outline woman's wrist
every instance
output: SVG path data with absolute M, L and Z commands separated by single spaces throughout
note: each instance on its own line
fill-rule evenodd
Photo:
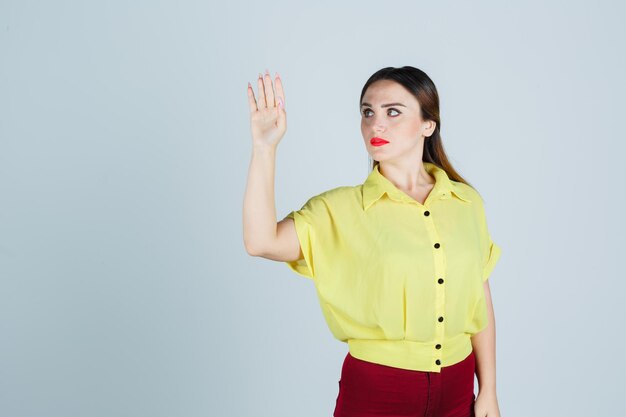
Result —
M 479 385 L 479 395 L 494 396 L 495 398 L 496 394 L 496 389 L 495 384 L 491 384 L 487 385 Z

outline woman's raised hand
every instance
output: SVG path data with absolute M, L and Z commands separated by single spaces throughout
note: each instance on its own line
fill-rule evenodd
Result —
M 268 145 L 274 147 L 278 144 L 284 135 L 286 130 L 286 113 L 284 109 L 284 92 L 281 79 L 277 73 L 275 78 L 276 90 L 274 93 L 272 80 L 268 70 L 264 75 L 259 74 L 257 81 L 258 89 L 258 99 L 255 100 L 254 92 L 249 82 L 248 85 L 248 99 L 250 111 L 250 117 L 253 145 Z

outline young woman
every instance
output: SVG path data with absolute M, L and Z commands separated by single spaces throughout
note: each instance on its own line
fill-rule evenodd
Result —
M 359 103 L 362 136 L 372 163 L 370 173 L 361 185 L 337 187 L 310 198 L 302 207 L 276 223 L 273 187 L 276 149 L 286 130 L 285 96 L 280 76 L 275 77 L 275 91 L 269 71 L 258 77 L 258 99 L 248 83 L 253 149 L 243 210 L 244 242 L 248 254 L 286 263 L 293 271 L 314 281 L 324 316 L 333 336 L 348 344 L 349 350 L 343 362 L 334 417 L 364 417 L 368 416 L 499 417 L 495 376 L 495 322 L 488 279 L 500 255 L 500 247 L 492 241 L 487 225 L 483 200 L 478 192 L 454 170 L 447 157 L 442 144 L 438 94 L 432 79 L 415 67 L 383 68 L 372 75 L 363 87 Z M 475 372 L 479 383 L 478 396 L 473 393 Z

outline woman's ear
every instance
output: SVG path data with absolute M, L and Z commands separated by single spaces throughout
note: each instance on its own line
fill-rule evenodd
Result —
M 431 120 L 427 121 L 425 126 L 423 130 L 423 135 L 427 138 L 431 136 L 434 131 L 436 127 L 436 122 L 435 122 Z

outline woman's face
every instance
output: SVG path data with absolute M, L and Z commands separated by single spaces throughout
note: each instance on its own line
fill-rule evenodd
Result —
M 423 121 L 421 117 L 421 111 L 419 103 L 415 97 L 400 84 L 391 80 L 379 80 L 370 85 L 364 94 L 361 106 L 361 130 L 367 151 L 374 160 L 379 161 L 399 160 L 407 158 L 421 160 L 424 138 L 431 135 L 435 127 L 435 123 L 431 121 Z M 375 137 L 381 138 L 388 142 L 380 146 L 374 146 L 370 140 Z

